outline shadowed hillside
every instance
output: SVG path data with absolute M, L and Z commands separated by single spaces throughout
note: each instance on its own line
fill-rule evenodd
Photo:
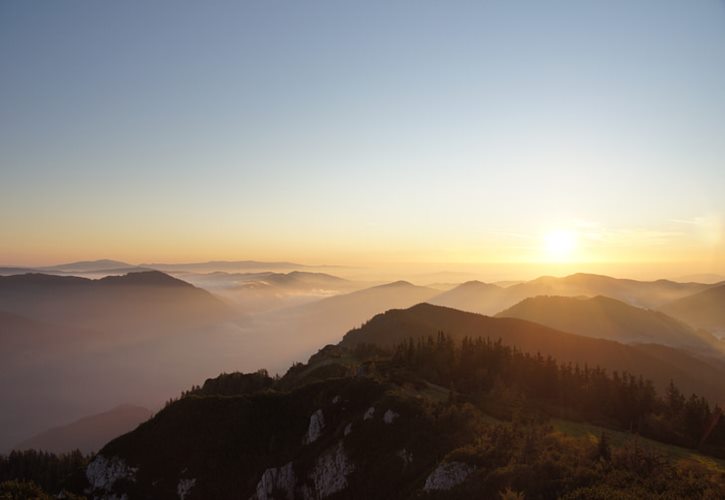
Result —
M 353 348 L 325 346 L 305 364 L 294 365 L 281 380 L 270 379 L 265 373 L 222 375 L 188 392 L 134 431 L 107 444 L 75 480 L 76 488 L 98 498 L 126 495 L 130 498 L 249 498 L 255 500 L 345 498 L 429 498 L 434 499 L 503 498 L 517 490 L 527 498 L 649 498 L 664 490 L 674 498 L 716 497 L 725 491 L 721 462 L 688 450 L 629 436 L 620 431 L 639 422 L 647 433 L 690 446 L 700 436 L 699 423 L 712 415 L 706 401 L 697 398 L 678 404 L 680 393 L 673 387 L 674 401 L 658 398 L 650 384 L 634 377 L 609 377 L 600 370 L 575 371 L 552 360 L 526 355 L 496 343 L 472 342 L 457 344 L 443 334 L 417 343 L 404 343 L 387 352 L 360 345 Z M 564 420 L 550 422 L 546 412 L 574 411 L 580 418 L 603 418 L 608 428 Z M 662 425 L 659 419 L 692 411 L 696 420 Z M 708 449 L 720 452 L 725 437 L 722 424 Z M 447 379 L 460 390 L 442 388 Z M 503 418 L 494 418 L 488 412 L 495 408 Z M 609 429 L 615 429 L 616 440 L 609 441 Z M 592 429 L 599 437 L 588 437 Z
M 245 352 L 233 311 L 210 293 L 160 272 L 144 272 L 95 280 L 37 274 L 0 277 L 0 391 L 0 398 L 5 402 L 0 416 L 0 452 L 46 429 L 131 401 L 149 407 L 158 406 L 170 395 L 199 378 L 239 365 L 241 359 L 252 355 Z
M 646 346 L 627 345 L 609 340 L 597 339 L 560 331 L 536 323 L 514 318 L 494 318 L 426 304 L 420 304 L 405 310 L 392 310 L 376 316 L 361 327 L 348 332 L 340 344 L 348 347 L 363 344 L 372 344 L 392 348 L 406 339 L 434 336 L 439 332 L 444 332 L 455 339 L 483 337 L 493 340 L 501 339 L 505 345 L 514 346 L 525 352 L 549 355 L 564 363 L 602 367 L 610 371 L 624 371 L 640 374 L 653 381 L 658 388 L 663 389 L 672 379 L 687 392 L 697 392 L 706 395 L 716 401 L 725 401 L 725 365 L 717 362 L 707 364 L 685 350 L 667 349 L 667 356 L 656 356 L 649 353 Z
M 0 277 L 0 310 L 25 316 L 38 320 L 67 324 L 109 332 L 121 333 L 128 338 L 141 328 L 153 328 L 160 332 L 217 322 L 234 317 L 233 311 L 208 292 L 158 271 L 147 271 L 93 280 L 79 277 L 30 274 Z

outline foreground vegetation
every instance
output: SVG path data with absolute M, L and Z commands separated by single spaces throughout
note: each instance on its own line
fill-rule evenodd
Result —
M 0 455 L 0 500 L 19 499 L 41 499 L 52 498 L 47 492 L 61 493 L 70 500 L 78 497 L 68 490 L 78 490 L 80 485 L 72 481 L 88 462 L 91 457 L 83 455 L 79 450 L 70 453 L 58 454 L 33 450 L 13 451 L 6 456 Z
M 473 403 L 488 413 L 510 419 L 514 411 L 538 412 L 550 416 L 592 422 L 618 430 L 625 430 L 663 442 L 697 449 L 716 456 L 725 457 L 725 421 L 718 406 L 711 407 L 707 400 L 694 394 L 687 397 L 671 382 L 663 396 L 657 394 L 652 382 L 628 373 L 607 373 L 604 369 L 558 364 L 553 358 L 525 353 L 496 341 L 464 338 L 459 344 L 442 332 L 435 339 L 431 337 L 405 342 L 397 346 L 390 357 L 388 370 L 407 373 L 427 381 L 450 388 L 451 393 Z M 375 351 L 373 346 L 360 346 L 361 351 Z M 378 351 L 381 359 L 386 360 L 385 351 Z
M 598 368 L 562 366 L 552 359 L 526 354 L 492 341 L 466 339 L 458 344 L 442 333 L 435 338 L 407 341 L 388 351 L 363 343 L 351 349 L 328 345 L 305 364 L 295 364 L 284 377 L 271 377 L 265 372 L 223 374 L 185 392 L 137 430 L 109 443 L 99 454 L 109 459 L 115 456 L 137 472 L 132 481 L 120 481 L 99 494 L 126 494 L 130 498 L 178 498 L 179 483 L 194 480 L 185 498 L 254 498 L 264 473 L 289 464 L 296 478 L 288 490 L 277 489 L 264 499 L 310 496 L 321 459 L 337 449 L 345 458 L 344 488 L 323 496 L 331 498 L 404 498 L 465 499 L 470 498 L 557 499 L 725 498 L 725 467 L 722 460 L 701 453 L 720 454 L 722 423 L 714 424 L 718 410 L 697 396 L 684 397 L 672 383 L 664 396 L 658 396 L 649 382 L 627 374 L 609 374 Z M 0 460 L 2 479 L 17 479 L 0 484 L 0 499 L 47 498 L 65 488 L 66 499 L 93 495 L 81 469 L 88 459 L 77 454 L 63 457 L 27 452 Z M 445 464 L 458 468 L 460 478 L 440 488 L 428 487 L 433 473 Z M 323 414 L 325 423 L 314 443 L 305 437 L 313 414 Z

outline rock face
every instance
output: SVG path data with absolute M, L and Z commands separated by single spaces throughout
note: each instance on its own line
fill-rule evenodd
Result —
M 117 457 L 112 457 L 109 459 L 102 455 L 97 455 L 88 465 L 86 469 L 86 477 L 90 485 L 88 493 L 92 494 L 93 498 L 108 500 L 122 500 L 126 498 L 126 495 L 118 496 L 113 493 L 113 488 L 116 482 L 120 480 L 126 480 L 135 481 L 135 476 L 137 468 L 130 467 L 121 459 Z
M 320 436 L 325 426 L 324 414 L 320 408 L 316 412 L 311 415 L 307 434 L 305 439 L 305 443 L 307 444 L 315 442 Z
M 344 450 L 343 443 L 340 441 L 337 446 L 320 456 L 311 472 L 310 477 L 314 485 L 314 490 L 310 491 L 309 487 L 305 488 L 304 497 L 312 499 L 325 498 L 341 491 L 347 487 L 347 476 L 354 470 L 354 466 L 349 460 Z
M 267 469 L 258 483 L 256 489 L 256 493 L 249 500 L 280 500 L 278 494 L 283 492 L 287 500 L 299 498 L 307 500 L 314 500 L 326 498 L 345 489 L 348 485 L 347 477 L 354 469 L 345 452 L 342 440 L 337 445 L 320 455 L 309 474 L 308 481 L 301 480 L 304 485 L 297 487 L 297 481 L 292 462 L 278 468 Z
M 363 418 L 364 420 L 368 420 L 374 417 L 375 411 L 375 407 L 370 407 L 365 413 Z
M 445 462 L 440 464 L 427 478 L 424 487 L 424 491 L 443 491 L 448 490 L 462 483 L 474 472 L 474 468 L 461 462 Z
M 412 452 L 411 452 L 405 448 L 397 452 L 397 456 L 402 460 L 404 468 L 405 467 L 406 467 L 411 464 L 412 464 L 413 458 Z
M 399 414 L 390 409 L 388 409 L 385 413 L 383 417 L 383 419 L 384 423 L 388 424 L 392 424 L 399 416 Z
M 270 500 L 274 499 L 274 492 L 284 491 L 287 499 L 291 500 L 295 498 L 294 490 L 295 490 L 296 479 L 292 462 L 290 462 L 283 466 L 278 468 L 269 468 L 263 473 L 262 477 L 257 485 L 256 494 L 251 500 Z
M 180 500 L 185 500 L 188 495 L 193 487 L 196 483 L 196 478 L 190 478 L 188 479 L 180 479 L 177 488 L 177 493 Z

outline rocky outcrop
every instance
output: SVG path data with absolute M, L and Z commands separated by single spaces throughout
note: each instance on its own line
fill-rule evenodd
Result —
M 196 478 L 189 478 L 187 479 L 180 479 L 177 488 L 177 493 L 180 500 L 185 500 L 196 483 Z
M 396 455 L 401 459 L 403 463 L 403 467 L 407 467 L 408 465 L 412 464 L 413 458 L 412 452 L 411 452 L 405 448 L 399 451 L 398 451 Z
M 138 469 L 128 466 L 122 458 L 114 457 L 108 458 L 99 454 L 90 462 L 86 468 L 85 474 L 90 486 L 88 492 L 94 499 L 111 500 L 123 500 L 127 498 L 126 494 L 119 496 L 114 493 L 114 486 L 117 481 L 122 480 L 135 481 L 135 475 Z
M 307 434 L 305 438 L 305 444 L 314 443 L 320 436 L 325 427 L 325 422 L 324 415 L 322 409 L 318 409 L 316 412 L 311 415 Z
M 385 424 L 392 424 L 399 416 L 399 414 L 390 409 L 388 409 L 385 413 L 383 417 L 383 420 Z
M 256 495 L 252 496 L 250 500 L 270 500 L 274 499 L 274 492 L 284 492 L 288 500 L 295 499 L 295 489 L 296 479 L 292 461 L 283 466 L 278 468 L 270 468 L 265 471 L 257 485 L 256 490 Z
M 319 457 L 310 475 L 310 479 L 314 488 L 306 487 L 303 493 L 305 498 L 314 499 L 319 499 L 328 497 L 345 489 L 348 486 L 347 477 L 354 469 L 354 465 L 349 461 L 344 449 L 343 443 L 339 441 L 339 444 Z
M 277 468 L 270 468 L 265 471 L 257 485 L 255 494 L 249 500 L 280 500 L 279 494 L 284 492 L 284 498 L 291 500 L 298 498 L 309 500 L 316 500 L 326 498 L 345 489 L 348 484 L 347 477 L 355 468 L 349 460 L 341 440 L 337 445 L 321 454 L 318 458 L 310 472 L 307 480 L 302 479 L 299 483 L 304 483 L 297 487 L 298 480 L 292 462 Z
M 462 483 L 476 470 L 471 466 L 461 462 L 445 462 L 440 464 L 427 478 L 424 487 L 424 491 L 443 491 L 448 490 Z

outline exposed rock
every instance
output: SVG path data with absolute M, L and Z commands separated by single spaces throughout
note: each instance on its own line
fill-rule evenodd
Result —
M 427 478 L 424 487 L 424 491 L 444 490 L 448 490 L 462 483 L 476 470 L 471 466 L 461 462 L 445 462 L 440 464 Z
M 340 441 L 337 446 L 320 456 L 317 461 L 314 468 L 310 474 L 310 478 L 315 487 L 312 491 L 308 486 L 303 491 L 305 498 L 316 499 L 325 498 L 341 491 L 347 487 L 347 477 L 354 469 L 353 464 L 349 461 L 344 449 L 342 441 Z
M 320 408 L 316 412 L 311 415 L 307 434 L 305 439 L 305 443 L 307 444 L 315 442 L 320 436 L 325 426 L 324 414 Z
M 113 487 L 116 482 L 120 480 L 126 480 L 135 481 L 135 475 L 138 469 L 128 466 L 125 461 L 118 457 L 112 457 L 109 459 L 104 456 L 99 454 L 90 462 L 86 468 L 86 477 L 90 485 L 88 493 L 92 493 L 94 498 L 109 500 L 124 500 L 126 495 L 118 496 L 113 493 Z
M 383 417 L 383 421 L 387 424 L 391 424 L 393 423 L 395 419 L 399 417 L 399 414 L 390 409 L 388 409 L 385 413 Z
M 284 491 L 287 499 L 291 500 L 295 498 L 294 492 L 296 480 L 292 462 L 290 462 L 283 466 L 278 468 L 270 468 L 265 471 L 257 485 L 256 490 L 256 495 L 252 495 L 252 500 L 270 500 L 275 499 L 273 495 L 275 491 Z
M 375 407 L 370 407 L 365 413 L 363 419 L 366 420 L 372 419 L 375 413 Z
M 185 500 L 196 483 L 196 478 L 189 478 L 187 479 L 180 479 L 177 486 L 177 493 L 180 499 L 181 500 Z
M 405 448 L 399 451 L 398 451 L 396 455 L 402 460 L 404 468 L 411 464 L 413 460 L 413 456 L 411 452 Z

